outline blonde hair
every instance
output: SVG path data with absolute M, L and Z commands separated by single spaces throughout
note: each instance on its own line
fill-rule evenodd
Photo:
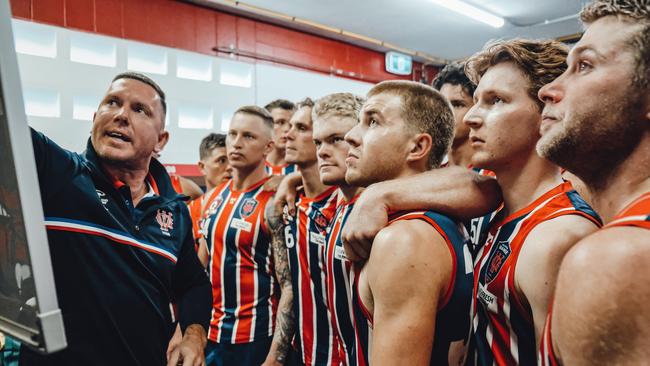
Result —
M 365 99 L 362 97 L 349 93 L 333 93 L 325 96 L 317 100 L 312 110 L 312 119 L 315 120 L 318 118 L 333 116 L 346 117 L 352 118 L 358 120 L 360 111 Z

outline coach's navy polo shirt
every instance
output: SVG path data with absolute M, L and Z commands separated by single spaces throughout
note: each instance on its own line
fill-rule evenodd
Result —
M 156 194 L 143 198 L 137 207 L 133 206 L 129 187 L 105 175 L 90 140 L 84 155 L 64 150 L 40 133 L 31 130 L 56 288 L 69 345 L 67 349 L 46 357 L 38 356 L 28 350 L 23 357 L 24 365 L 166 365 L 166 349 L 174 329 L 170 301 L 179 305 L 179 320 L 183 328 L 190 324 L 200 324 L 207 329 L 212 304 L 210 283 L 194 251 L 190 216 L 183 196 L 176 194 L 163 166 L 152 158 L 148 183 Z

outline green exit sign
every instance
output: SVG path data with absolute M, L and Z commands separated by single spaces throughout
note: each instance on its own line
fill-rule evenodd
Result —
M 411 56 L 392 51 L 386 53 L 385 62 L 385 67 L 387 72 L 398 75 L 410 75 L 412 72 L 412 58 Z

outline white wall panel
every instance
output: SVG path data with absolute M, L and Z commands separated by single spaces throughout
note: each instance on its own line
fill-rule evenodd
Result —
M 128 70 L 129 65 L 145 73 L 158 82 L 167 95 L 168 111 L 165 124 L 170 134 L 170 141 L 163 152 L 161 160 L 166 163 L 193 164 L 198 161 L 198 146 L 202 138 L 210 132 L 225 132 L 234 111 L 241 106 L 251 104 L 264 105 L 277 97 L 297 101 L 306 96 L 317 98 L 333 92 L 346 91 L 364 95 L 372 85 L 368 83 L 287 68 L 243 62 L 126 40 L 74 31 L 67 29 L 13 19 L 21 79 L 29 108 L 37 111 L 28 116 L 29 123 L 63 147 L 75 151 L 84 151 L 92 124 L 92 115 L 114 76 Z

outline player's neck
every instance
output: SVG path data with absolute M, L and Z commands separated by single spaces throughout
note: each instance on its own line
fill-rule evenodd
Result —
M 285 165 L 286 163 L 284 158 L 285 154 L 285 150 L 284 149 L 280 149 L 274 148 L 272 150 L 267 157 L 267 161 L 272 165 L 277 166 Z
M 205 182 L 206 192 L 208 192 L 212 190 L 212 189 L 216 187 L 209 183 L 210 182 L 206 179 L 205 178 Z
M 321 182 L 317 163 L 315 160 L 312 164 L 304 165 L 298 165 L 298 169 L 301 175 L 302 179 L 304 192 L 306 197 L 310 198 L 317 197 L 329 188 L 329 186 L 325 185 Z
M 246 190 L 266 177 L 267 175 L 265 168 L 264 161 L 249 169 L 232 168 L 233 174 L 233 189 L 237 191 L 242 191 Z
M 559 167 L 544 159 L 536 154 L 518 165 L 513 158 L 513 164 L 505 169 L 494 169 L 503 194 L 505 208 L 507 214 L 512 214 L 527 206 L 548 191 L 562 183 Z
M 363 187 L 361 187 L 351 186 L 346 184 L 344 185 L 340 185 L 339 187 L 346 202 L 350 202 L 352 199 L 363 191 Z
M 650 138 L 646 138 L 630 155 L 630 156 L 617 166 L 608 176 L 604 178 L 605 182 L 597 183 L 584 181 L 590 192 L 593 207 L 606 224 L 610 221 L 622 210 L 630 203 L 643 194 L 650 191 Z
M 471 166 L 471 158 L 473 154 L 473 150 L 470 144 L 468 138 L 461 143 L 456 146 L 452 146 L 452 147 L 448 156 L 450 166 L 451 165 L 465 167 Z

